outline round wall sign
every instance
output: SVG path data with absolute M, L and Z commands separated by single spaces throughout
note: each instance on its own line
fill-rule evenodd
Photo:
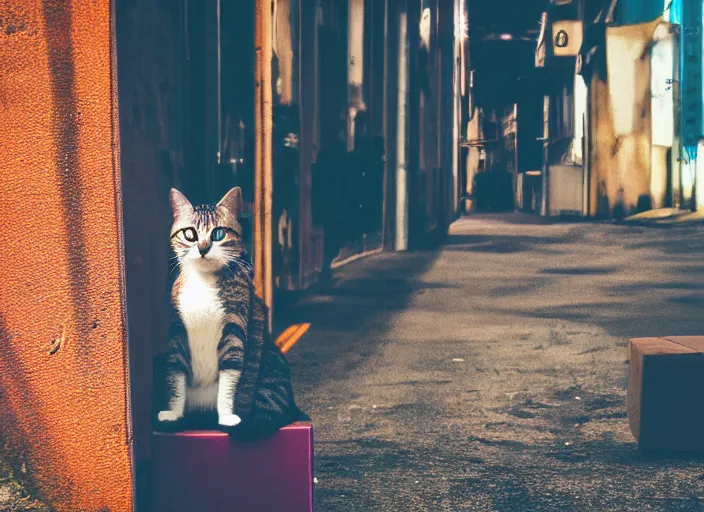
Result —
M 559 48 L 564 48 L 567 46 L 569 38 L 567 32 L 564 30 L 560 30 L 556 35 L 554 41 L 555 41 L 555 45 Z

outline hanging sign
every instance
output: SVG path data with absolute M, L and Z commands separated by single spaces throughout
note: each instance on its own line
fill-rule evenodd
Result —
M 682 7 L 681 45 L 681 75 L 682 79 L 681 92 L 682 146 L 696 146 L 704 134 L 702 123 L 703 93 L 702 82 L 702 0 L 684 0 Z
M 578 20 L 555 20 L 552 24 L 552 33 L 553 55 L 556 57 L 573 57 L 579 54 L 583 38 L 583 22 Z
M 555 46 L 559 48 L 566 48 L 569 40 L 569 37 L 566 31 L 564 30 L 560 30 L 555 37 Z

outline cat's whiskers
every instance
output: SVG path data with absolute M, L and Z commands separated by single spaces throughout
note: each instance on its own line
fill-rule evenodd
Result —
M 171 270 L 169 273 L 167 280 L 171 279 L 172 276 L 176 270 L 181 270 L 181 262 L 179 261 L 177 261 L 175 265 L 173 265 Z
M 167 278 L 167 282 L 173 275 L 178 269 L 179 271 L 182 269 L 181 264 L 181 259 L 177 254 L 175 255 L 170 257 L 169 259 L 171 266 L 171 270 L 169 273 L 169 277 Z

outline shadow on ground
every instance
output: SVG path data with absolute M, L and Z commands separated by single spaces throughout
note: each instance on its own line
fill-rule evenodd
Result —
M 625 406 L 629 337 L 702 333 L 701 308 L 704 246 L 692 230 L 638 228 L 600 224 L 559 225 L 496 221 L 489 216 L 463 226 L 440 251 L 407 254 L 384 254 L 354 263 L 337 271 L 336 282 L 319 288 L 286 314 L 290 321 L 312 321 L 312 329 L 289 353 L 302 406 L 313 416 L 316 432 L 316 511 L 626 511 L 701 511 L 704 494 L 704 458 L 640 453 L 629 429 Z
M 301 369 L 296 375 L 297 385 L 306 388 L 329 379 L 343 379 L 364 360 L 373 355 L 379 347 L 379 339 L 374 333 L 383 333 L 389 320 L 399 311 L 404 310 L 412 294 L 432 289 L 453 287 L 453 283 L 423 283 L 418 278 L 427 272 L 438 254 L 434 251 L 397 254 L 383 254 L 371 259 L 361 261 L 336 271 L 332 281 L 319 283 L 294 304 L 277 313 L 276 322 L 280 330 L 294 323 L 308 322 L 312 324 L 311 332 L 290 354 L 291 365 Z
M 564 243 L 564 239 L 560 237 L 547 237 L 529 236 L 517 237 L 496 235 L 496 236 L 481 234 L 483 235 L 456 235 L 449 237 L 444 247 L 445 251 L 478 252 L 505 254 L 518 253 L 532 251 L 554 253 L 560 252 L 550 246 L 554 244 Z

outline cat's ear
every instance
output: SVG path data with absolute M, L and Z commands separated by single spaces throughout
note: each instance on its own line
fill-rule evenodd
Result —
M 226 193 L 224 197 L 218 202 L 217 207 L 224 207 L 229 211 L 237 218 L 239 218 L 243 208 L 242 192 L 240 187 L 234 187 Z
M 180 192 L 176 188 L 171 188 L 170 193 L 170 197 L 173 215 L 174 219 L 192 211 L 193 207 L 189 200 Z

